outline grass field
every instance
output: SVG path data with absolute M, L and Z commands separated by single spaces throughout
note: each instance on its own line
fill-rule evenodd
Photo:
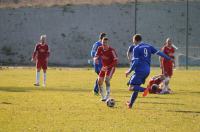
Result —
M 125 68 L 118 68 L 111 82 L 111 95 L 116 101 L 116 105 L 114 108 L 110 108 L 100 101 L 100 97 L 93 95 L 92 91 L 93 83 L 96 77 L 92 69 L 82 68 L 84 69 L 74 68 L 50 68 L 48 71 L 46 88 L 40 87 L 32 87 L 35 79 L 35 70 L 32 68 L 9 68 L 0 70 L 0 132 L 36 132 L 72 132 L 85 131 L 97 132 L 101 131 L 106 132 L 159 132 L 200 132 L 200 78 L 199 80 L 200 70 L 191 70 L 187 71 L 183 70 L 176 70 L 173 78 L 171 82 L 171 87 L 175 94 L 165 95 L 153 95 L 151 94 L 144 98 L 140 94 L 135 104 L 134 109 L 127 109 L 124 103 L 129 99 L 131 92 L 128 92 L 126 85 L 127 80 L 124 74 Z M 160 69 L 153 69 L 150 76 L 160 73 Z

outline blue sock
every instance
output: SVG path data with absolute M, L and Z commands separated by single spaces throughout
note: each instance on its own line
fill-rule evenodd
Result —
M 98 88 L 98 78 L 95 83 L 94 90 L 94 92 L 98 93 L 99 89 Z
M 130 104 L 131 108 L 134 103 L 138 95 L 138 92 L 136 91 L 135 90 L 132 94 Z
M 134 91 L 140 92 L 144 92 L 145 88 L 141 87 L 138 85 L 134 85 Z

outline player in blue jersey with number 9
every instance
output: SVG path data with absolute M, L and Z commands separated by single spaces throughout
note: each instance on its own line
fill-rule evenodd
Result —
M 132 63 L 130 67 L 126 72 L 126 78 L 133 70 L 134 72 L 129 81 L 129 91 L 133 91 L 130 101 L 127 101 L 127 104 L 128 108 L 132 108 L 133 105 L 137 97 L 139 92 L 144 92 L 142 96 L 146 96 L 148 92 L 148 88 L 144 88 L 139 85 L 144 84 L 146 79 L 150 73 L 151 56 L 152 54 L 156 54 L 167 59 L 168 60 L 172 60 L 173 62 L 173 59 L 163 53 L 164 52 L 159 51 L 152 46 L 152 45 L 142 42 L 142 38 L 140 34 L 137 34 L 133 36 L 133 39 L 135 46 L 133 50 L 133 54 Z

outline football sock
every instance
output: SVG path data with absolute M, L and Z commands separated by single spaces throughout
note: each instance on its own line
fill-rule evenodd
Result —
M 110 95 L 110 86 L 106 86 L 106 89 L 107 95 L 106 95 L 108 99 Z
M 104 93 L 103 86 L 99 86 L 99 91 L 101 95 L 102 99 L 104 99 Z
M 46 73 L 44 73 L 43 76 L 43 84 L 46 85 Z
M 36 71 L 36 84 L 39 84 L 40 76 L 40 72 Z
M 165 92 L 163 91 L 168 91 L 168 83 L 169 81 L 167 76 L 165 80 L 163 80 L 163 87 L 162 91 Z
M 137 85 L 134 86 L 134 91 L 140 92 L 144 92 L 145 88 L 141 87 Z
M 131 108 L 134 103 L 138 95 L 138 92 L 136 91 L 135 90 L 132 94 L 130 104 Z
M 99 89 L 98 91 L 98 78 L 95 83 L 94 90 L 94 92 L 98 93 Z

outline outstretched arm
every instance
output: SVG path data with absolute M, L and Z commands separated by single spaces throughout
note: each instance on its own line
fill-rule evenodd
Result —
M 159 50 L 156 54 L 168 60 L 174 60 L 162 52 L 160 51 Z

